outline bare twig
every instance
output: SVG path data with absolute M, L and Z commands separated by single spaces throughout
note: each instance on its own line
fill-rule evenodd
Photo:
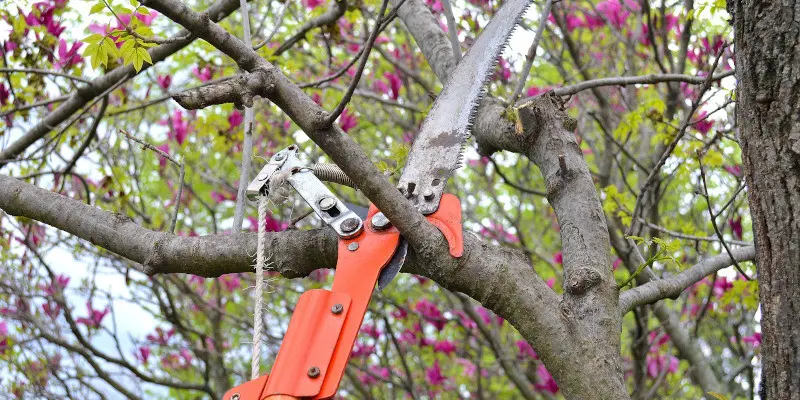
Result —
M 177 221 L 177 217 L 180 206 L 180 203 L 182 195 L 185 172 L 184 163 L 177 160 L 169 154 L 146 142 L 133 136 L 124 129 L 119 129 L 119 131 L 125 135 L 129 139 L 134 141 L 139 144 L 144 148 L 152 151 L 173 163 L 179 167 L 179 185 L 175 200 L 175 207 L 171 221 L 170 233 L 174 233 Z
M 523 67 L 516 87 L 509 104 L 515 105 L 525 85 L 534 61 L 539 44 L 543 35 L 545 26 L 546 26 L 553 0 L 546 0 L 545 4 L 542 10 L 538 26 L 536 31 L 535 36 L 526 56 L 526 61 Z
M 41 69 L 27 68 L 0 68 L 0 72 L 5 73 L 24 73 L 44 75 L 50 75 L 62 77 L 88 84 L 90 81 L 86 79 L 57 71 L 53 71 Z
M 274 27 L 270 34 L 260 43 L 253 47 L 254 50 L 258 50 L 269 42 L 274 36 L 277 32 L 280 27 L 283 23 L 283 20 L 288 9 L 290 4 L 293 3 L 290 1 L 285 1 L 280 13 L 274 24 Z
M 751 279 L 743 270 L 734 257 L 729 246 L 724 239 L 720 229 L 716 221 L 718 215 L 714 213 L 710 197 L 708 194 L 708 190 L 705 171 L 702 161 L 702 154 L 697 154 L 701 180 L 703 187 L 703 192 L 699 194 L 706 200 L 707 207 L 712 225 L 719 240 L 727 253 L 731 258 L 737 271 L 748 281 Z
M 720 50 L 698 95 L 693 102 L 691 107 L 679 130 L 656 164 L 651 170 L 644 183 L 637 199 L 632 217 L 633 222 L 628 228 L 626 232 L 626 236 L 632 235 L 642 207 L 642 202 L 647 196 L 656 179 L 659 175 L 662 168 L 683 137 L 686 131 L 691 124 L 692 118 L 699 107 L 705 94 L 710 88 L 713 81 L 713 72 L 715 71 L 727 45 L 724 45 Z
M 458 36 L 457 28 L 450 0 L 442 0 L 443 9 L 446 20 L 448 31 L 448 35 L 455 59 L 457 64 L 461 60 L 462 56 L 460 44 Z
M 358 68 L 345 95 L 336 107 L 327 118 L 326 123 L 331 124 L 340 116 L 349 102 L 360 80 L 361 75 L 362 75 L 375 41 L 381 28 L 384 14 L 388 4 L 388 0 L 383 0 L 377 18 L 375 25 L 367 43 Z

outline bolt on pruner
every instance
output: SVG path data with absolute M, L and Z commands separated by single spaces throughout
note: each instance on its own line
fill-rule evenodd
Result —
M 366 221 L 362 220 L 332 193 L 316 176 L 325 175 L 304 166 L 297 157 L 298 147 L 293 145 L 275 154 L 248 187 L 248 196 L 252 198 L 269 192 L 279 177 L 293 187 L 323 221 L 334 229 L 339 237 L 336 269 L 331 290 L 309 290 L 301 295 L 270 373 L 233 388 L 225 394 L 224 400 L 330 399 L 336 394 L 376 283 L 380 289 L 386 286 L 400 270 L 409 246 L 394 226 L 374 205 L 370 206 Z M 451 74 L 422 124 L 400 177 L 398 189 L 447 239 L 451 257 L 462 257 L 463 243 L 460 202 L 456 196 L 443 192 L 449 177 L 461 164 L 462 153 L 477 107 L 484 92 L 483 83 L 493 71 L 498 57 L 517 23 L 529 5 L 531 0 L 507 0 L 495 14 Z M 341 177 L 333 180 L 344 184 L 344 174 L 333 174 Z
M 407 244 L 401 240 L 399 232 L 376 207 L 370 206 L 366 223 L 331 192 L 313 172 L 298 159 L 298 146 L 292 145 L 275 154 L 249 185 L 247 191 L 248 198 L 255 199 L 260 195 L 268 195 L 274 184 L 272 180 L 279 176 L 299 194 L 325 223 L 335 230 L 339 238 L 337 264 L 331 290 L 317 289 L 306 291 L 299 299 L 271 373 L 231 389 L 224 398 L 246 400 L 306 398 L 315 399 L 329 399 L 336 393 L 377 281 L 382 282 L 379 288 L 385 287 L 399 271 L 407 252 Z M 463 250 L 460 203 L 454 195 L 445 195 L 439 209 L 426 217 L 444 233 L 459 257 Z

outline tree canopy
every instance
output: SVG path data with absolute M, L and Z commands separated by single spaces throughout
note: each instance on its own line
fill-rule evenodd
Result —
M 0 385 L 11 395 L 41 398 L 220 398 L 226 390 L 249 379 L 252 333 L 256 208 L 243 198 L 239 180 L 248 182 L 274 152 L 296 143 L 305 162 L 336 162 L 359 188 L 328 185 L 344 202 L 364 207 L 375 202 L 410 241 L 413 248 L 404 272 L 384 291 L 375 293 L 339 391 L 342 398 L 601 398 L 622 393 L 636 399 L 756 398 L 760 374 L 758 297 L 751 221 L 734 110 L 736 85 L 733 34 L 724 2 L 540 1 L 533 3 L 488 80 L 461 167 L 447 185 L 463 204 L 466 257 L 451 260 L 434 228 L 414 228 L 410 205 L 393 189 L 420 125 L 460 57 L 503 3 L 490 0 L 318 0 L 249 2 L 246 23 L 238 0 L 43 1 L 6 6 L 0 17 L 0 210 Z M 337 238 L 292 191 L 270 203 L 262 371 L 268 372 L 301 292 L 331 285 Z M 325 116 L 344 106 L 334 125 Z

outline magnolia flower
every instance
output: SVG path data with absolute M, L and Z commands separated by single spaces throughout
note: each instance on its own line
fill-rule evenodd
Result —
M 456 350 L 456 346 L 452 341 L 446 340 L 436 341 L 433 346 L 434 352 L 442 353 L 448 355 L 453 354 Z
M 213 75 L 213 71 L 207 66 L 203 67 L 202 71 L 201 69 L 200 69 L 196 66 L 194 66 L 191 71 L 194 76 L 198 78 L 201 82 L 205 82 L 210 81 Z
M 552 393 L 554 394 L 558 392 L 559 388 L 552 376 L 543 364 L 539 364 L 536 371 L 538 378 L 538 382 L 533 386 L 539 391 Z
M 143 364 L 145 364 L 148 362 L 151 352 L 150 348 L 146 346 L 139 346 L 135 354 L 136 358 Z
M 101 324 L 106 315 L 110 312 L 109 306 L 102 310 L 95 310 L 90 302 L 87 302 L 86 306 L 89 313 L 88 317 L 77 318 L 76 323 L 85 325 L 90 328 L 98 328 Z
M 442 373 L 441 369 L 437 359 L 432 366 L 425 370 L 425 377 L 428 384 L 436 386 L 442 384 L 446 381 L 446 377 Z
M 172 76 L 168 75 L 163 76 L 158 74 L 157 79 L 158 84 L 161 88 L 166 90 L 170 85 L 171 83 L 171 77 Z
M 358 120 L 354 114 L 350 114 L 348 110 L 345 110 L 338 119 L 338 122 L 342 130 L 346 133 L 351 129 L 358 125 Z
M 60 38 L 57 53 L 58 59 L 55 63 L 59 68 L 66 69 L 83 61 L 83 59 L 78 52 L 81 47 L 83 43 L 76 41 L 68 50 L 66 42 Z
M 534 359 L 538 359 L 538 356 L 532 347 L 527 341 L 523 340 L 519 340 L 515 343 L 519 351 L 518 358 L 522 360 L 527 358 Z
M 241 287 L 241 280 L 239 274 L 233 273 L 235 274 L 226 274 L 219 277 L 218 280 L 220 280 L 224 287 L 228 292 L 232 292 L 240 287 Z
M 422 299 L 417 302 L 415 306 L 415 310 L 428 322 L 432 324 L 437 330 L 441 331 L 447 323 L 442 313 L 436 305 L 430 301 L 426 299 Z
M 242 124 L 243 120 L 243 116 L 238 110 L 234 109 L 232 113 L 228 116 L 229 127 L 230 125 L 229 130 L 235 129 L 236 128 Z

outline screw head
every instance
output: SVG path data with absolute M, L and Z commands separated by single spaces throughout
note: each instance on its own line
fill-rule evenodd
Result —
M 434 194 L 432 190 L 430 189 L 426 189 L 423 194 L 424 199 L 427 200 L 431 200 L 434 198 Z
M 285 157 L 285 156 L 282 152 L 280 153 L 275 154 L 273 158 L 277 161 L 282 161 Z
M 348 245 L 348 250 L 351 251 L 355 251 L 359 248 L 359 244 L 357 242 L 353 242 Z
M 338 315 L 342 313 L 343 311 L 343 305 L 338 303 L 333 306 L 332 305 L 331 311 L 334 315 Z
M 307 373 L 308 376 L 313 379 L 319 377 L 320 373 L 320 369 L 318 367 L 314 366 L 310 368 L 309 369 Z
M 240 400 L 240 394 L 238 393 L 234 393 L 230 398 L 230 400 Z
M 347 219 L 346 219 L 342 222 L 341 227 L 344 232 L 352 232 L 356 230 L 358 228 L 359 224 L 359 220 L 356 218 L 349 218 Z
M 371 221 L 374 228 L 378 230 L 382 230 L 387 228 L 391 226 L 391 224 L 387 217 L 381 212 L 377 212 L 372 218 Z
M 318 203 L 319 206 L 321 210 L 326 211 L 327 211 L 335 207 L 336 203 L 337 203 L 335 199 L 331 197 L 325 197 L 321 199 L 320 199 Z

